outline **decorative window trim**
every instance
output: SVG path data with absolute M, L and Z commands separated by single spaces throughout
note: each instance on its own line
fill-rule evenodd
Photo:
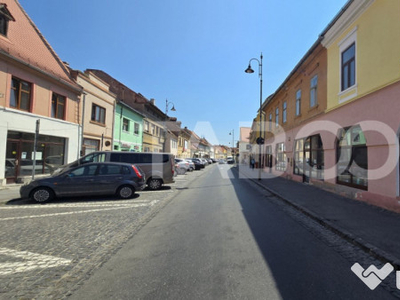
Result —
M 339 51 L 339 91 L 338 95 L 339 99 L 339 103 L 345 102 L 357 96 L 358 93 L 357 90 L 358 83 L 357 78 L 357 63 L 358 59 L 357 54 L 357 34 L 358 26 L 356 26 L 338 43 Z M 354 62 L 355 60 L 354 72 L 355 76 L 354 77 L 354 84 L 346 89 L 342 90 L 342 56 L 343 52 L 347 50 L 353 43 L 355 47 Z M 350 94 L 343 98 L 343 94 Z

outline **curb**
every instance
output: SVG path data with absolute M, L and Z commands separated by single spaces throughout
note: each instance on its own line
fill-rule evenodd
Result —
M 345 229 L 342 228 L 325 220 L 317 215 L 306 208 L 301 206 L 286 198 L 281 195 L 276 191 L 268 187 L 267 187 L 257 180 L 252 178 L 248 177 L 246 173 L 240 172 L 240 168 L 238 171 L 260 187 L 269 192 L 284 202 L 320 224 L 329 230 L 338 235 L 347 241 L 356 246 L 360 248 L 367 253 L 377 259 L 385 263 L 389 262 L 396 268 L 394 269 L 400 270 L 400 260 L 392 255 L 387 253 L 384 251 L 365 241 L 361 238 L 357 237 Z

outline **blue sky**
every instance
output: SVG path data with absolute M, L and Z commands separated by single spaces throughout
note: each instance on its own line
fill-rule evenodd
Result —
M 263 52 L 263 99 L 275 91 L 315 41 L 323 30 L 348 0 L 230 0 L 113 0 L 71 0 L 67 1 L 47 0 L 19 0 L 22 6 L 62 60 L 68 62 L 72 68 L 82 70 L 90 68 L 103 70 L 127 86 L 149 99 L 154 98 L 158 107 L 164 112 L 166 99 L 174 104 L 176 112 L 169 111 L 169 115 L 177 118 L 186 126 L 215 144 L 231 145 L 233 136 L 228 134 L 234 130 L 235 142 L 238 138 L 239 126 L 249 126 L 259 107 L 259 82 L 257 62 L 251 64 L 256 73 L 248 74 L 244 72 L 251 58 L 258 58 Z

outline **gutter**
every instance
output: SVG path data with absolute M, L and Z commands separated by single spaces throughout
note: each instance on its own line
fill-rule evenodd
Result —
M 77 87 L 63 80 L 62 79 L 51 74 L 46 72 L 39 68 L 33 65 L 15 57 L 11 55 L 3 50 L 0 50 L 0 54 L 5 56 L 9 59 L 28 67 L 34 70 L 42 75 L 49 77 L 63 85 L 80 94 L 82 93 L 83 89 L 79 87 Z

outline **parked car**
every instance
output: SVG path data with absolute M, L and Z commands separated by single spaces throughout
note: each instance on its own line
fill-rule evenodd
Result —
M 186 159 L 183 160 L 189 163 L 189 171 L 191 171 L 195 170 L 195 166 L 193 161 Z
M 102 195 L 116 195 L 124 199 L 132 197 L 137 190 L 142 190 L 145 185 L 145 176 L 142 170 L 138 167 L 134 165 L 123 163 L 115 163 L 103 162 L 101 163 L 90 163 L 66 169 L 62 172 L 45 178 L 35 180 L 26 185 L 21 186 L 20 191 L 21 198 L 30 198 L 35 201 L 40 203 L 47 202 L 57 197 L 89 196 Z
M 235 162 L 233 158 L 229 158 L 228 160 L 227 158 L 227 164 L 234 164 L 234 162 Z
M 174 179 L 175 163 L 173 154 L 163 153 L 150 153 L 148 152 L 144 153 L 134 152 L 112 151 L 98 151 L 86 155 L 79 159 L 67 165 L 61 167 L 54 172 L 59 172 L 63 170 L 83 164 L 94 162 L 122 162 L 134 164 L 142 169 L 145 175 L 147 184 L 150 189 L 155 190 L 160 189 L 163 184 L 167 184 L 174 183 Z
M 226 161 L 223 159 L 219 159 L 218 162 L 220 164 L 226 164 Z
M 205 166 L 205 165 L 200 159 L 196 158 L 190 158 L 187 160 L 191 160 L 194 164 L 195 166 L 195 170 L 199 170 L 204 168 Z
M 175 159 L 175 166 L 176 172 L 178 175 L 182 175 L 189 171 L 190 167 L 188 162 L 181 159 Z
M 19 163 L 20 164 L 19 168 L 19 175 L 22 176 L 28 176 L 32 175 L 33 165 L 33 160 L 25 159 L 21 159 Z M 5 170 L 5 175 L 6 177 L 10 177 L 14 176 L 17 168 L 18 167 L 16 159 L 6 159 L 5 164 L 6 169 Z M 50 174 L 50 168 L 46 165 L 43 166 L 43 161 L 41 160 L 37 160 L 35 166 L 35 174 Z

